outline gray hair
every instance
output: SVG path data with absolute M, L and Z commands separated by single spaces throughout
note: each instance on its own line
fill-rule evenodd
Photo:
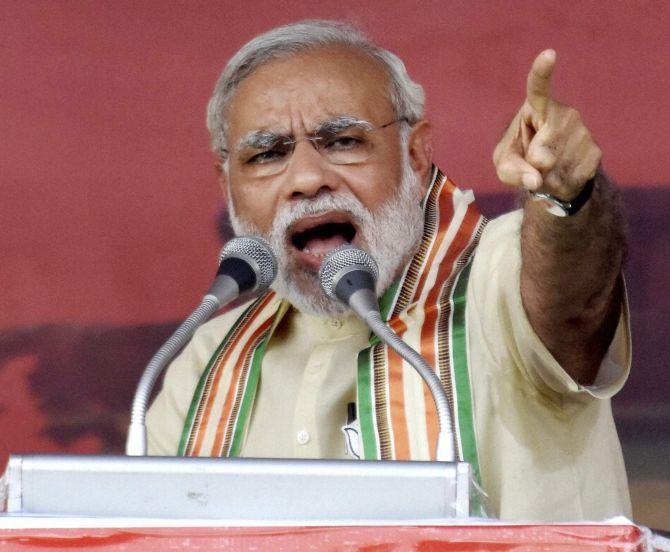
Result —
M 275 28 L 254 38 L 240 49 L 229 61 L 217 82 L 207 108 L 207 126 L 210 133 L 212 150 L 222 154 L 226 148 L 226 122 L 224 113 L 239 84 L 257 68 L 270 61 L 287 57 L 317 47 L 332 45 L 343 45 L 359 51 L 382 63 L 388 73 L 391 82 L 390 99 L 393 105 L 398 119 L 405 119 L 411 126 L 423 117 L 425 96 L 422 86 L 411 79 L 401 59 L 391 52 L 376 45 L 358 29 L 342 22 L 322 20 L 307 20 Z

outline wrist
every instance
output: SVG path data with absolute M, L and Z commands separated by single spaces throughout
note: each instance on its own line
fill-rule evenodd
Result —
M 557 217 L 568 217 L 576 215 L 588 202 L 593 194 L 597 174 L 587 181 L 576 196 L 568 201 L 559 198 L 550 194 L 541 192 L 529 192 L 531 199 L 543 203 L 548 212 Z

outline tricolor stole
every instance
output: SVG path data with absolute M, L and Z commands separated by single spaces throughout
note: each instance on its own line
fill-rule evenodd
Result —
M 432 182 L 424 201 L 425 221 L 423 237 L 418 251 L 406 268 L 402 276 L 380 299 L 381 315 L 406 343 L 421 353 L 436 370 L 447 393 L 452 410 L 456 450 L 460 459 L 471 463 L 479 480 L 465 325 L 465 298 L 472 255 L 486 222 L 476 209 L 471 192 L 461 192 L 435 167 Z M 238 456 L 243 443 L 260 374 L 264 352 L 273 331 L 289 307 L 271 291 L 253 302 L 237 320 L 211 358 L 197 385 L 185 423 L 178 454 L 190 456 Z M 358 354 L 357 397 L 361 444 L 365 459 L 388 459 L 421 460 L 433 459 L 438 431 L 437 413 L 428 389 L 414 369 L 393 351 L 371 334 L 368 347 Z

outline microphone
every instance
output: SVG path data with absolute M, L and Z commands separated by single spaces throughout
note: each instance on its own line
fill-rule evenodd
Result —
M 266 241 L 256 236 L 235 237 L 225 244 L 219 255 L 219 267 L 214 280 L 200 304 L 172 335 L 151 359 L 143 372 L 134 397 L 126 444 L 126 454 L 132 456 L 144 456 L 147 452 L 147 444 L 145 420 L 150 395 L 157 379 L 167 365 L 191 338 L 196 329 L 211 317 L 217 310 L 233 301 L 244 293 L 259 294 L 268 289 L 276 276 L 277 266 L 275 256 Z
M 437 461 L 455 461 L 454 438 L 452 427 L 452 418 L 447 397 L 439 379 L 434 370 L 420 354 L 403 342 L 399 336 L 382 320 L 375 291 L 378 268 L 373 258 L 366 252 L 347 243 L 333 250 L 324 258 L 319 273 L 320 284 L 327 296 L 348 305 L 382 341 L 394 350 L 405 360 L 416 369 L 430 389 L 437 410 L 439 426 L 436 454 Z
M 230 302 L 246 292 L 259 293 L 266 290 L 271 284 L 277 274 L 277 265 L 275 257 L 269 245 L 264 239 L 256 236 L 235 237 L 224 245 L 219 256 L 219 266 L 216 276 L 205 297 L 211 296 L 218 300 L 221 307 Z

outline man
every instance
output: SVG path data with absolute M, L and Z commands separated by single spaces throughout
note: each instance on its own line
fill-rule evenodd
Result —
M 526 201 L 523 209 L 486 224 L 473 205 L 471 193 L 460 191 L 432 165 L 431 125 L 423 118 L 423 93 L 397 57 L 371 43 L 357 30 L 335 22 L 303 22 L 272 30 L 248 43 L 228 62 L 209 104 L 208 123 L 215 149 L 221 156 L 221 180 L 236 233 L 264 235 L 278 255 L 279 273 L 272 292 L 207 323 L 168 371 L 164 385 L 148 416 L 150 451 L 155 454 L 407 459 L 431 459 L 437 431 L 435 408 L 421 379 L 397 355 L 378 342 L 346 308 L 324 296 L 316 277 L 324 254 L 347 241 L 370 252 L 379 264 L 378 294 L 384 316 L 398 333 L 435 367 L 453 403 L 457 454 L 470 463 L 490 499 L 493 514 L 506 519 L 599 519 L 630 510 L 623 463 L 608 400 L 626 379 L 630 356 L 626 308 L 620 275 L 623 253 L 621 219 L 613 189 L 599 167 L 601 153 L 575 111 L 551 99 L 550 82 L 556 56 L 550 49 L 537 56 L 528 75 L 526 100 L 493 154 L 498 174 L 505 184 L 548 195 L 543 201 Z

